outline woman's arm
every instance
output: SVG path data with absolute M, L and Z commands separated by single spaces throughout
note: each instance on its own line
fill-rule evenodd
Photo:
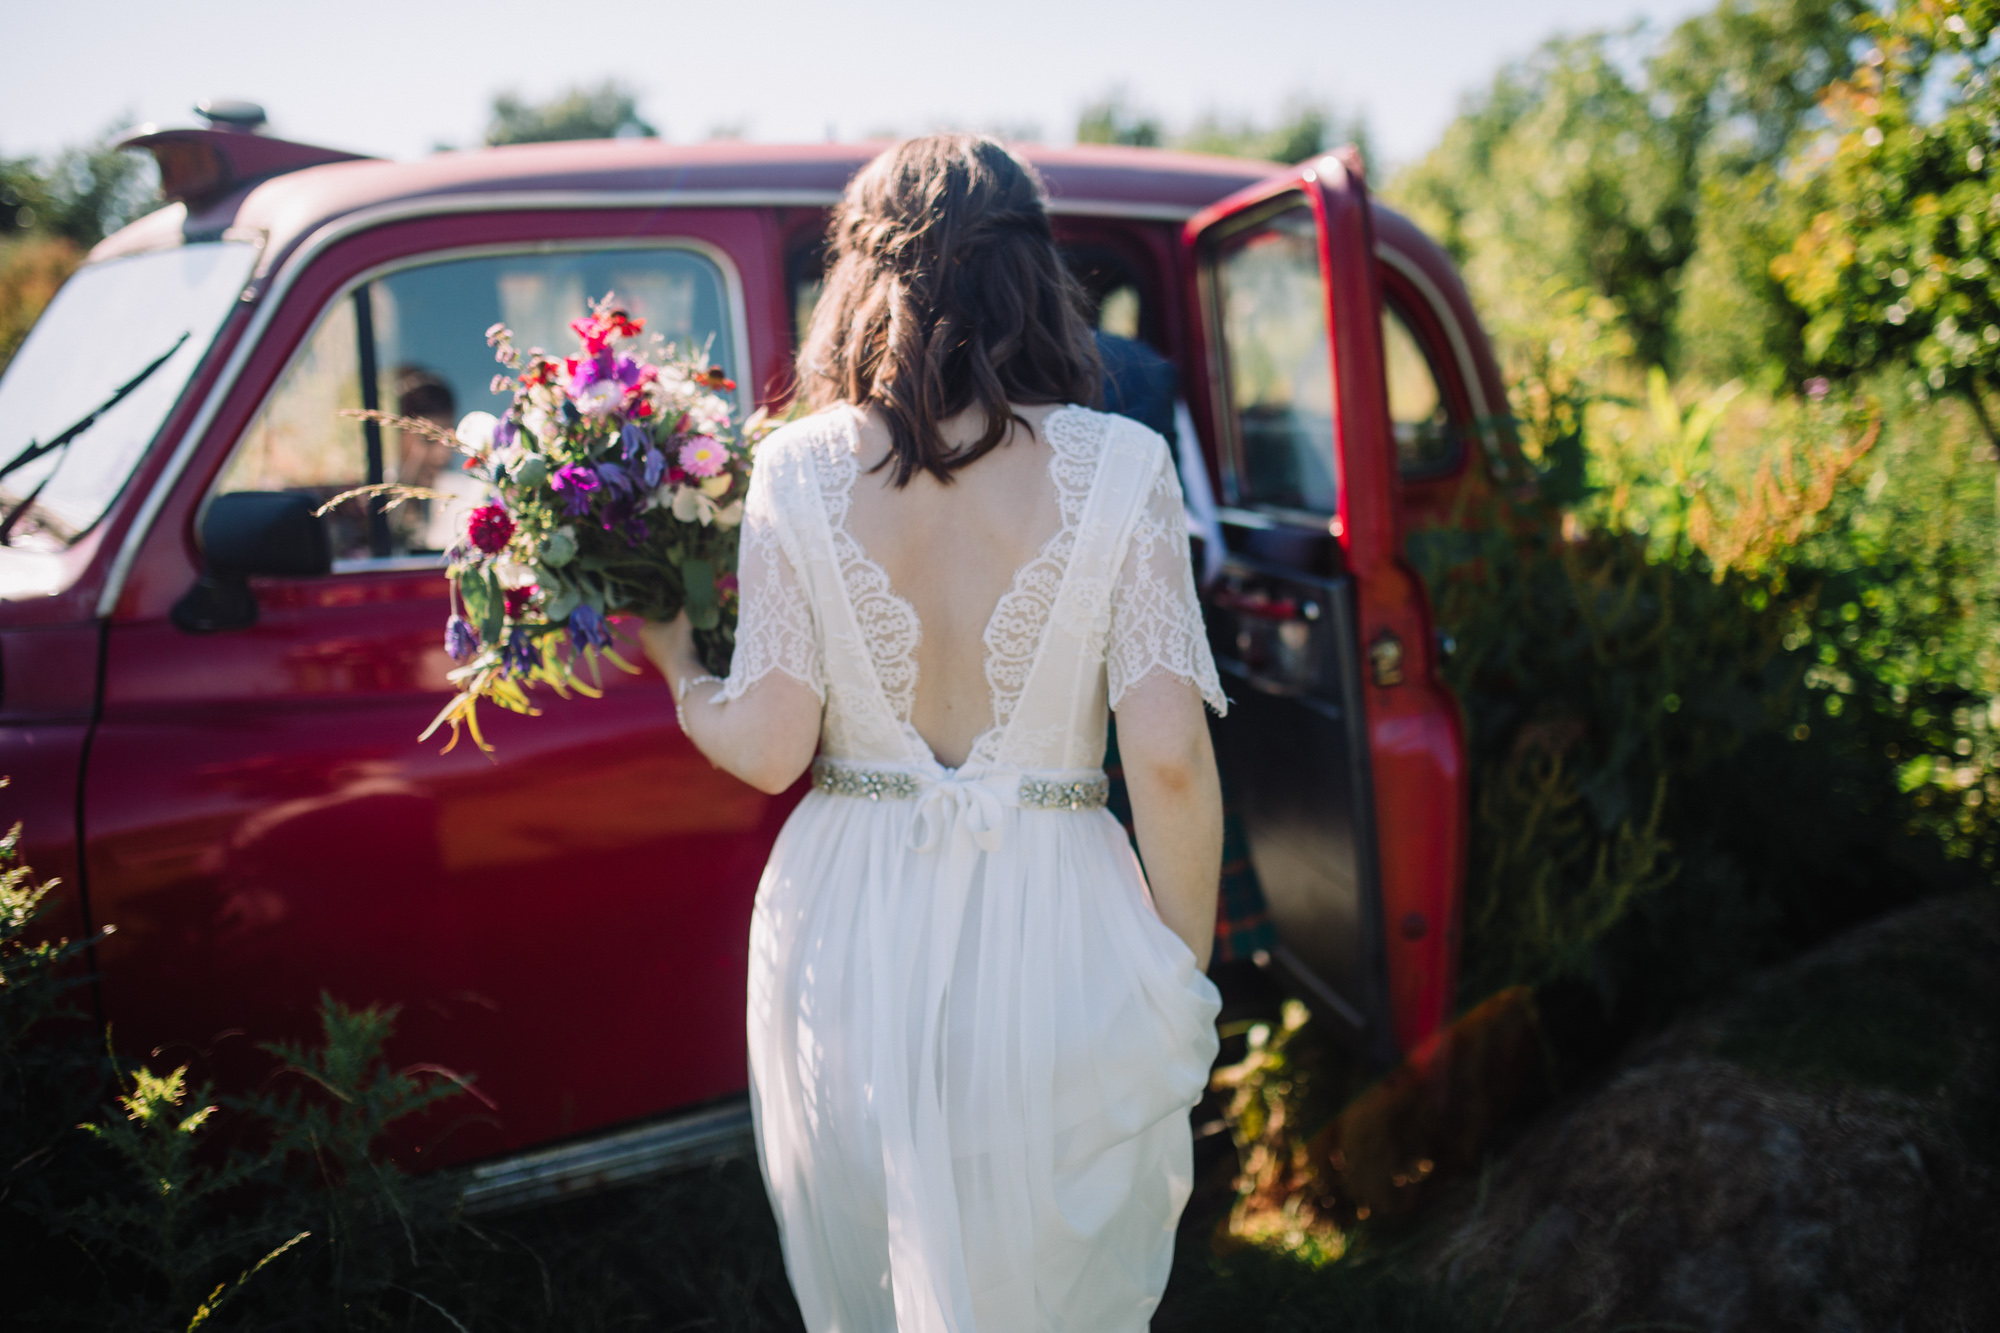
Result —
M 688 736 L 713 764 L 763 792 L 776 795 L 790 787 L 808 769 L 817 747 L 821 724 L 822 702 L 810 688 L 780 671 L 766 674 L 738 698 L 720 702 L 721 684 L 712 678 L 692 685 L 684 684 L 706 674 L 695 650 L 692 629 L 685 612 L 670 622 L 644 622 L 639 633 L 642 646 L 681 701 L 681 722 Z
M 1201 695 L 1193 685 L 1165 672 L 1155 672 L 1127 690 L 1116 712 L 1118 749 L 1132 806 L 1137 844 L 1157 909 L 1165 923 L 1189 945 L 1202 969 L 1208 966 L 1214 940 L 1223 837 L 1220 785 Z

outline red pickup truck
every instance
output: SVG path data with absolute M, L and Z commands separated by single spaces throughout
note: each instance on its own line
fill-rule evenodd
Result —
M 229 1066 L 244 1040 L 303 1032 L 318 995 L 401 1005 L 400 1050 L 474 1073 L 496 1110 L 447 1144 L 494 1199 L 618 1177 L 741 1140 L 746 923 L 759 870 L 794 797 L 769 798 L 712 770 L 679 733 L 658 676 L 611 676 L 604 699 L 542 700 L 543 717 L 492 717 L 493 756 L 416 741 L 447 694 L 439 524 L 417 511 L 340 510 L 328 520 L 331 566 L 215 532 L 216 497 L 443 477 L 423 441 L 337 414 L 370 406 L 444 420 L 496 404 L 482 331 L 497 321 L 552 349 L 588 299 L 609 291 L 672 340 L 703 345 L 739 384 L 743 408 L 784 398 L 798 330 L 815 296 L 827 212 L 871 148 L 622 141 L 522 146 L 385 163 L 221 126 L 143 134 L 172 203 L 106 239 L 58 294 L 0 379 L 0 766 L 0 819 L 25 821 L 28 859 L 69 884 L 67 933 L 111 922 L 96 998 L 122 1045 Z M 1390 1062 L 1449 1014 L 1464 853 L 1464 757 L 1457 706 L 1437 681 L 1425 593 L 1401 555 L 1404 531 L 1449 514 L 1462 488 L 1491 486 L 1506 401 L 1487 342 L 1447 256 L 1405 219 L 1370 200 L 1355 158 L 1333 153 L 1292 169 L 1137 148 L 1023 149 L 1048 181 L 1057 236 L 1108 332 L 1148 344 L 1174 363 L 1213 501 L 1204 516 L 1210 633 L 1236 707 L 1216 732 L 1279 938 L 1267 966 L 1365 1055 Z

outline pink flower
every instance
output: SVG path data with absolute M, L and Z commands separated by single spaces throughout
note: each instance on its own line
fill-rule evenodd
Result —
M 710 437 L 698 437 L 683 445 L 678 454 L 679 463 L 688 475 L 700 478 L 708 478 L 718 475 L 727 463 L 727 452 L 719 442 Z

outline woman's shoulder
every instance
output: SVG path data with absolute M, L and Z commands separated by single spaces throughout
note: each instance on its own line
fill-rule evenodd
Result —
M 1060 409 L 1047 419 L 1046 428 L 1052 444 L 1061 452 L 1087 456 L 1093 460 L 1113 451 L 1133 458 L 1143 466 L 1153 470 L 1171 465 L 1172 454 L 1167 442 L 1159 433 L 1132 418 L 1082 406 L 1070 405 Z
M 832 458 L 837 452 L 850 448 L 851 410 L 841 404 L 785 422 L 754 446 L 753 457 L 756 467 L 796 467 L 815 464 Z

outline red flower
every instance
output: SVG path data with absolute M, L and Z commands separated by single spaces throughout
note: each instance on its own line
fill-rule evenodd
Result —
M 530 585 L 504 590 L 505 613 L 508 618 L 518 620 L 538 591 L 537 585 Z
M 502 505 L 488 504 L 474 510 L 469 517 L 467 532 L 472 544 L 485 554 L 496 554 L 505 548 L 516 530 L 516 524 Z

